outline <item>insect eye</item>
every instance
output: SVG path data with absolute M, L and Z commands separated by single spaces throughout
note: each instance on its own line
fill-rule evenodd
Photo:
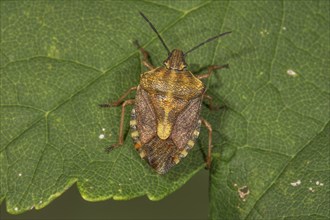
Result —
M 180 69 L 184 69 L 188 66 L 187 65 L 186 63 L 182 63 L 180 67 Z
M 163 63 L 163 64 L 168 70 L 170 68 L 170 64 L 169 64 L 168 60 L 165 60 Z

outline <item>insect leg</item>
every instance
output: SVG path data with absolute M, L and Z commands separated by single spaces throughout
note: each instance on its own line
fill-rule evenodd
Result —
M 199 79 L 202 79 L 210 77 L 210 76 L 214 70 L 225 68 L 229 68 L 229 65 L 227 64 L 220 66 L 215 65 L 211 66 L 208 67 L 208 71 L 206 74 L 202 74 L 195 76 Z
M 213 98 L 209 95 L 205 94 L 203 96 L 203 100 L 207 100 L 205 99 L 210 100 L 208 102 L 208 106 L 210 110 L 216 110 L 217 108 L 217 106 L 214 106 L 213 102 Z
M 134 99 L 130 99 L 125 101 L 124 101 L 121 106 L 122 106 L 121 117 L 120 121 L 119 134 L 118 143 L 114 144 L 109 147 L 105 148 L 106 152 L 109 152 L 116 147 L 117 147 L 123 144 L 124 140 L 123 131 L 124 124 L 125 108 L 127 105 L 131 105 L 134 104 L 135 100 Z
M 210 123 L 203 118 L 201 118 L 201 121 L 203 125 L 207 128 L 208 132 L 208 153 L 206 161 L 207 165 L 207 169 L 210 169 L 211 161 L 211 156 L 212 146 L 213 148 L 212 143 L 212 127 Z
M 143 56 L 142 63 L 145 66 L 150 70 L 155 69 L 155 68 L 151 63 L 149 59 L 149 54 L 145 49 L 140 46 L 137 40 L 135 41 L 134 42 L 134 43 L 136 46 L 141 52 Z
M 137 90 L 137 86 L 133 87 L 132 87 L 123 94 L 116 102 L 110 103 L 101 104 L 98 106 L 103 107 L 116 107 L 121 105 L 122 103 L 123 105 L 123 101 L 133 90 Z

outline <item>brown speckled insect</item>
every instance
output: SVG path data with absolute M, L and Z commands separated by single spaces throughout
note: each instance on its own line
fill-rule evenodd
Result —
M 178 49 L 170 51 L 156 29 L 144 14 L 140 12 L 141 16 L 147 21 L 162 43 L 168 53 L 168 57 L 164 62 L 164 66 L 155 68 L 150 62 L 148 58 L 148 53 L 135 42 L 143 56 L 142 64 L 150 70 L 141 74 L 140 85 L 131 88 L 121 97 L 116 102 L 99 105 L 102 107 L 112 107 L 121 106 L 122 108 L 118 142 L 107 149 L 108 152 L 114 148 L 123 144 L 123 130 L 125 110 L 126 106 L 134 104 L 131 114 L 130 127 L 135 149 L 139 152 L 140 156 L 148 162 L 150 166 L 160 174 L 168 172 L 170 168 L 179 163 L 181 159 L 187 156 L 189 150 L 195 145 L 195 141 L 198 137 L 201 124 L 205 125 L 208 130 L 208 154 L 206 160 L 208 169 L 210 167 L 211 159 L 212 137 L 212 128 L 209 122 L 200 116 L 202 100 L 206 98 L 212 101 L 211 97 L 205 94 L 206 88 L 201 79 L 209 78 L 213 70 L 220 69 L 229 65 L 217 66 L 215 65 L 208 67 L 208 73 L 195 76 L 186 69 L 187 65 L 184 56 L 208 42 L 209 42 L 232 32 L 226 32 L 211 38 L 194 47 L 185 53 Z M 124 100 L 126 96 L 136 89 L 136 95 L 135 99 Z

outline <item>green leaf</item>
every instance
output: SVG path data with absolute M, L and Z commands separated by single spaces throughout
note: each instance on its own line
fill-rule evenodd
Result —
M 329 79 L 329 1 L 309 2 L 280 1 L 258 2 L 231 2 L 224 11 L 228 11 L 225 24 L 234 22 L 239 33 L 231 35 L 236 43 L 230 47 L 240 58 L 229 61 L 231 68 L 230 76 L 222 75 L 223 86 L 219 92 L 230 108 L 223 116 L 219 130 L 224 141 L 220 155 L 214 159 L 210 187 L 210 218 L 218 219 L 330 219 L 329 171 L 330 159 L 329 142 L 330 138 L 329 107 L 330 94 Z M 235 79 L 226 79 L 227 76 Z
M 128 133 L 128 113 L 125 122 L 125 145 L 108 154 L 104 154 L 104 148 L 117 141 L 120 112 L 120 108 L 100 109 L 98 104 L 116 100 L 129 88 L 138 84 L 140 73 L 146 70 L 140 63 L 140 55 L 132 43 L 136 39 L 148 50 L 155 65 L 161 65 L 166 56 L 166 51 L 148 25 L 137 12 L 143 11 L 156 27 L 170 48 L 180 48 L 186 51 L 206 39 L 219 33 L 232 30 L 232 34 L 202 47 L 189 55 L 186 60 L 192 69 L 204 69 L 209 65 L 230 63 L 230 69 L 218 71 L 206 82 L 216 103 L 224 103 L 225 108 L 211 112 L 205 107 L 202 114 L 213 126 L 214 157 L 212 166 L 210 192 L 210 217 L 214 219 L 246 218 L 251 219 L 308 217 L 329 218 L 329 137 L 329 54 L 329 1 L 309 2 L 216 1 L 212 2 L 198 1 L 114 1 L 110 2 L 72 1 L 20 1 L 1 1 L 1 72 L 0 201 L 6 201 L 8 212 L 17 214 L 33 208 L 41 209 L 75 183 L 84 199 L 91 201 L 110 199 L 129 199 L 144 195 L 153 200 L 159 200 L 181 187 L 197 172 L 204 167 L 204 159 L 207 148 L 207 131 L 202 130 L 199 147 L 194 148 L 184 160 L 164 176 L 157 175 L 139 156 L 135 151 Z M 238 190 L 246 185 L 250 193 L 244 198 L 239 197 Z M 291 186 L 299 180 L 301 185 Z M 101 134 L 105 135 L 104 139 L 99 138 Z
M 40 209 L 59 196 L 76 182 L 83 199 L 91 201 L 98 201 L 112 198 L 120 200 L 146 195 L 152 200 L 160 200 L 180 187 L 204 166 L 204 155 L 200 148 L 196 147 L 183 162 L 171 170 L 169 174 L 161 176 L 154 171 L 141 159 L 134 149 L 131 138 L 127 135 L 129 114 L 126 115 L 125 131 L 126 137 L 124 145 L 108 154 L 104 152 L 104 148 L 117 141 L 121 108 L 101 109 L 98 104 L 117 100 L 128 88 L 138 85 L 140 73 L 146 69 L 141 67 L 140 53 L 131 42 L 137 40 L 149 50 L 156 65 L 160 65 L 166 57 L 166 52 L 147 23 L 142 18 L 138 12 L 143 11 L 151 19 L 171 48 L 179 46 L 187 49 L 202 40 L 220 31 L 216 23 L 212 32 L 195 36 L 185 43 L 185 22 L 192 23 L 199 8 L 210 7 L 209 3 L 196 2 L 182 5 L 179 11 L 158 3 L 138 2 L 120 2 L 64 1 L 23 1 L 19 3 L 12 1 L 1 1 L 1 155 L 0 201 L 6 200 L 8 213 L 18 214 L 32 208 Z M 205 58 L 204 63 L 211 61 Z

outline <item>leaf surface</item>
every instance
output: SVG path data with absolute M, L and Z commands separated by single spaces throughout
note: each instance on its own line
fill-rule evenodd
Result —
M 116 100 L 130 87 L 138 85 L 140 73 L 146 70 L 140 63 L 140 55 L 132 43 L 136 39 L 149 51 L 154 64 L 159 67 L 167 55 L 159 40 L 137 11 L 145 13 L 161 34 L 170 49 L 179 48 L 186 51 L 206 39 L 219 33 L 232 30 L 232 34 L 202 47 L 189 55 L 187 61 L 191 69 L 203 74 L 209 65 L 230 63 L 230 69 L 219 70 L 206 83 L 215 103 L 226 107 L 211 112 L 204 106 L 202 115 L 213 124 L 214 156 L 210 187 L 210 215 L 213 219 L 234 217 L 245 219 L 294 217 L 298 215 L 304 216 L 329 217 L 329 174 L 329 134 L 327 125 L 329 121 L 329 1 L 295 3 L 291 2 L 163 1 L 98 2 L 82 1 L 23 2 L 1 1 L 1 72 L 0 201 L 6 201 L 8 213 L 20 213 L 32 208 L 41 209 L 75 183 L 84 199 L 94 201 L 109 199 L 128 199 L 145 195 L 154 200 L 162 199 L 183 185 L 197 172 L 204 167 L 204 159 L 207 148 L 207 131 L 203 129 L 199 143 L 182 162 L 164 176 L 157 175 L 135 152 L 128 130 L 129 113 L 125 119 L 125 145 L 108 154 L 104 153 L 104 148 L 117 141 L 120 115 L 120 108 L 100 109 L 98 104 Z M 238 188 L 248 186 L 250 193 L 243 200 L 238 197 Z M 301 185 L 294 187 L 289 183 L 301 180 Z M 317 180 L 324 186 L 316 185 Z
M 219 154 L 214 160 L 210 186 L 210 218 L 215 219 L 328 219 L 330 202 L 329 185 L 330 146 L 329 117 L 330 106 L 329 85 L 329 2 L 322 1 L 312 2 L 277 1 L 261 2 L 262 1 L 231 2 L 228 6 L 228 15 L 225 20 L 229 23 L 237 21 L 238 34 L 233 34 L 235 44 L 230 47 L 240 58 L 229 61 L 231 68 L 230 75 L 221 75 L 225 77 L 233 77 L 233 80 L 222 78 L 223 85 L 219 93 L 230 108 L 222 117 L 219 130 L 224 141 Z

